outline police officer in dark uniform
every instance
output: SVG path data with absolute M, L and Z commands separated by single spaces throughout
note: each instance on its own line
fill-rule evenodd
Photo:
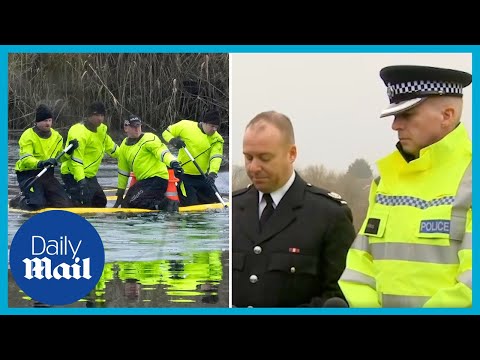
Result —
M 232 291 L 233 307 L 322 307 L 327 299 L 334 298 L 345 299 L 337 283 L 345 267 L 346 254 L 356 235 L 352 221 L 352 212 L 340 195 L 308 184 L 294 171 L 293 164 L 297 155 L 292 124 L 288 117 L 275 111 L 261 113 L 254 117 L 246 127 L 243 143 L 246 171 L 253 184 L 247 188 L 234 192 L 232 196 L 232 269 Z

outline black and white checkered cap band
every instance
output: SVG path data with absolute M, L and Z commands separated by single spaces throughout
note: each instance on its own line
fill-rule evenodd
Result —
M 462 85 L 457 83 L 441 82 L 426 80 L 421 80 L 417 81 L 412 81 L 404 83 L 393 84 L 389 83 L 387 86 L 387 94 L 390 99 L 392 99 L 397 96 L 407 94 L 421 93 L 425 93 L 452 94 L 462 94 L 463 89 Z
M 126 125 L 130 125 L 132 123 L 136 123 L 141 124 L 141 119 L 137 117 L 132 117 L 132 118 L 125 120 L 124 123 Z

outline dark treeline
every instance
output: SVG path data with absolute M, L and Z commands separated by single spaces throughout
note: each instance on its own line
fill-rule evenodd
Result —
M 138 53 L 60 54 L 21 54 L 9 54 L 9 105 L 8 109 L 10 134 L 19 134 L 33 124 L 36 105 L 43 103 L 49 105 L 54 111 L 54 127 L 64 134 L 69 127 L 82 119 L 89 104 L 94 101 L 101 101 L 105 103 L 107 110 L 105 122 L 113 132 L 119 132 L 123 127 L 123 120 L 133 113 L 139 115 L 144 122 L 144 131 L 152 131 L 159 135 L 169 125 L 182 119 L 198 120 L 206 111 L 216 108 L 221 112 L 223 122 L 219 132 L 228 137 L 229 81 L 229 54 L 142 54 Z

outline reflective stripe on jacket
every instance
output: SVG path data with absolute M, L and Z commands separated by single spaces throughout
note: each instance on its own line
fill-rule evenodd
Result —
M 407 163 L 397 150 L 377 163 L 381 177 L 378 185 L 373 181 L 370 189 L 369 206 L 365 220 L 347 256 L 347 266 L 339 282 L 341 288 L 351 307 L 472 307 L 471 281 L 472 277 L 472 172 L 471 164 L 472 154 L 471 142 L 464 126 L 460 124 L 456 129 L 438 142 L 421 150 L 419 158 Z
M 218 132 L 215 132 L 211 135 L 206 135 L 200 128 L 198 122 L 190 120 L 182 120 L 169 126 L 162 134 L 163 139 L 168 143 L 174 137 L 180 137 L 185 143 L 188 150 L 204 173 L 214 172 L 218 174 L 223 157 L 223 148 L 224 140 Z M 185 174 L 194 175 L 200 175 L 200 173 L 183 149 L 180 149 L 178 153 L 178 161 L 182 164 Z

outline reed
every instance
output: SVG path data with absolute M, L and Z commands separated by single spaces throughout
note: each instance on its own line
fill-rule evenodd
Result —
M 89 104 L 94 101 L 104 101 L 107 111 L 105 122 L 112 131 L 121 131 L 124 119 L 131 113 L 139 115 L 146 125 L 145 130 L 160 133 L 169 125 L 182 119 L 198 120 L 208 109 L 217 108 L 222 115 L 223 123 L 219 131 L 223 135 L 228 135 L 229 83 L 229 55 L 224 53 L 199 53 L 195 54 L 145 53 L 37 54 L 11 53 L 9 57 L 8 69 L 9 87 L 8 125 L 10 134 L 14 135 L 22 132 L 33 123 L 36 106 L 41 103 L 51 106 L 54 112 L 54 127 L 64 133 L 75 123 L 82 119 Z

